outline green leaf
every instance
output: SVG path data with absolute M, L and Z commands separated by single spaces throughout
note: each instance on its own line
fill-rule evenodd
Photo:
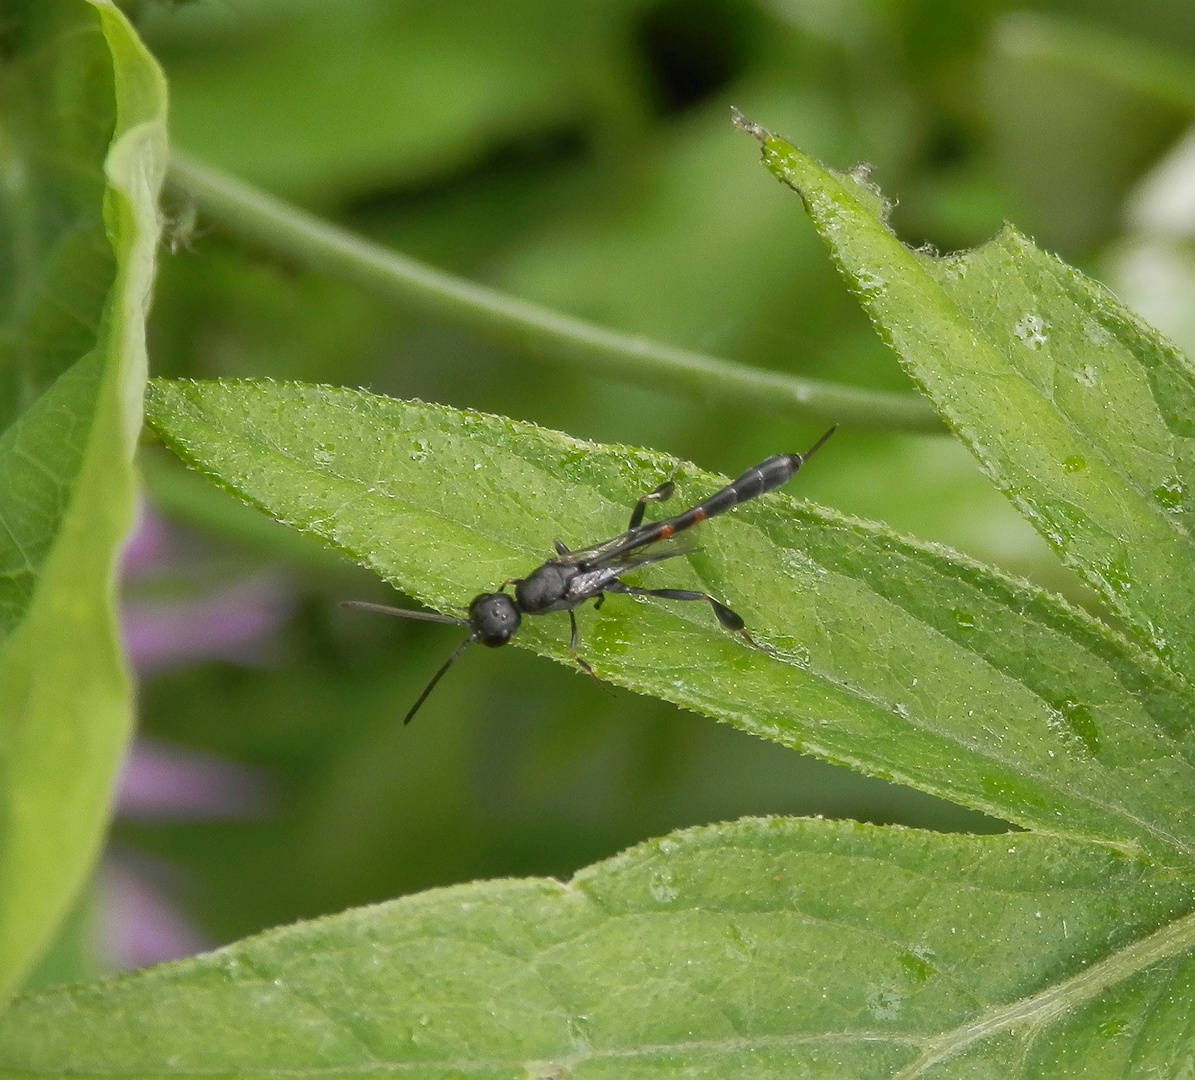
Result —
M 801 194 L 815 226 L 874 322 L 990 476 L 1060 554 L 1170 666 L 1190 680 L 1195 674 L 1195 544 L 1188 518 L 1195 509 L 1195 368 L 1177 349 L 1120 305 L 1104 288 L 1034 245 L 1010 226 L 977 250 L 945 257 L 906 248 L 885 225 L 882 199 L 859 177 L 831 173 L 792 146 L 760 129 L 750 128 L 763 142 L 767 167 Z
M 19 1000 L 0 1017 L 0 1076 L 101 1075 L 109 1077 L 394 1075 L 433 1078 L 770 1077 L 1009 1076 L 1008 1061 L 1020 1061 L 1018 1076 L 1058 1077 L 1061 1057 L 1075 1076 L 1125 1076 L 1131 1060 L 1143 1073 L 1191 1051 L 1183 1011 L 1195 934 L 1191 890 L 1149 864 L 1107 848 L 1034 835 L 965 837 L 815 820 L 750 820 L 674 834 L 581 872 L 569 883 L 540 879 L 464 885 L 278 930 L 204 956 L 93 985 L 56 987 Z
M 7 22 L 3 104 L 7 185 L 3 189 L 7 297 L 0 374 L 12 394 L 1 395 L 7 427 L 0 437 L 0 808 L 0 989 L 19 980 L 47 943 L 93 865 L 103 834 L 115 771 L 130 731 L 131 710 L 114 611 L 114 585 L 119 548 L 132 516 L 132 456 L 139 428 L 145 369 L 144 325 L 158 234 L 157 197 L 165 164 L 165 93 L 160 74 L 118 10 L 107 0 L 57 0 L 25 6 L 23 19 Z
M 776 493 L 701 527 L 699 553 L 641 572 L 644 586 L 702 588 L 735 608 L 765 648 L 754 649 L 720 628 L 706 605 L 609 599 L 599 612 L 581 611 L 581 652 L 602 678 L 654 695 L 803 751 L 909 785 L 1029 827 L 1116 844 L 1186 863 L 1195 851 L 1190 691 L 1151 655 L 1063 602 L 963 558 Z M 638 495 L 675 476 L 678 503 L 693 503 L 726 481 L 648 451 L 593 444 L 503 418 L 329 388 L 256 382 L 156 382 L 148 393 L 148 419 L 179 456 L 276 518 L 349 554 L 400 588 L 442 611 L 463 612 L 474 595 L 535 567 L 550 555 L 555 537 L 575 548 L 619 533 Z M 569 664 L 567 621 L 561 616 L 525 620 L 516 642 Z
M 628 124 L 627 98 L 615 80 L 623 76 L 617 20 L 626 18 L 627 0 L 600 0 L 566 11 L 549 0 L 529 0 L 496 8 L 483 0 L 460 0 L 449 9 L 432 4 L 379 8 L 366 0 L 344 0 L 332 7 L 251 3 L 233 9 L 199 4 L 146 19 L 146 33 L 171 77 L 177 144 L 246 178 L 308 199 L 336 197 L 348 183 L 367 191 L 394 179 L 426 183 L 428 177 L 457 170 L 513 138 L 593 122 L 594 112 L 608 111 L 607 124 Z M 631 0 L 630 9 L 646 6 L 643 0 Z

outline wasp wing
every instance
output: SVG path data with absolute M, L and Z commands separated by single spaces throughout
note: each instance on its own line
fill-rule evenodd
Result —
M 623 573 L 642 566 L 693 553 L 701 549 L 684 536 L 657 540 L 653 536 L 637 537 L 633 530 L 587 548 L 569 552 L 553 560 L 562 565 L 573 565 L 585 570 L 620 567 Z

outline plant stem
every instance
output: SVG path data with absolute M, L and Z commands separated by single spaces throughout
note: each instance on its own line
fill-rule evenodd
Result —
M 578 366 L 593 375 L 631 382 L 692 397 L 711 405 L 735 406 L 801 420 L 817 419 L 864 427 L 941 432 L 943 423 L 920 396 L 855 388 L 751 367 L 597 326 L 452 275 L 348 232 L 214 168 L 173 151 L 168 176 L 170 183 L 214 223 L 319 271 L 353 283 L 410 310 L 474 330 L 510 348 Z

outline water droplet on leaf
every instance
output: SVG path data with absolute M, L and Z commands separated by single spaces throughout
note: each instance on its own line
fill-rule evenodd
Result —
M 1049 338 L 1048 334 L 1049 326 L 1041 316 L 1033 313 L 1025 315 L 1013 325 L 1013 334 L 1030 348 L 1036 350 L 1040 349 L 1047 344 Z
M 960 629 L 967 630 L 971 630 L 975 629 L 976 624 L 974 615 L 966 610 L 960 609 L 954 609 L 951 614 L 956 624 Z
M 1158 502 L 1168 510 L 1181 510 L 1185 494 L 1185 487 L 1181 479 L 1177 477 L 1167 477 L 1159 487 L 1155 488 L 1153 493 Z
M 649 886 L 649 893 L 655 901 L 662 904 L 667 904 L 676 899 L 678 892 L 674 886 L 671 872 L 663 871 L 654 875 Z

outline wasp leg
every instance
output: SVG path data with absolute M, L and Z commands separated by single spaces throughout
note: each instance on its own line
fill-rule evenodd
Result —
M 596 674 L 590 665 L 578 655 L 577 649 L 579 637 L 578 625 L 576 620 L 574 611 L 570 609 L 568 613 L 570 618 L 571 630 L 569 649 L 572 658 L 584 672 L 597 679 Z
M 639 498 L 631 516 L 628 531 L 636 529 L 642 523 L 646 508 L 647 502 L 661 502 L 670 498 L 674 492 L 675 486 L 672 481 L 667 481 L 652 491 Z
M 737 613 L 708 594 L 699 591 L 666 589 L 646 589 L 627 585 L 619 581 L 609 582 L 605 587 L 608 591 L 638 596 L 646 596 L 673 600 L 690 601 L 704 600 L 710 604 L 718 620 L 724 627 L 737 633 L 752 645 L 756 644 L 745 629 L 744 621 Z

